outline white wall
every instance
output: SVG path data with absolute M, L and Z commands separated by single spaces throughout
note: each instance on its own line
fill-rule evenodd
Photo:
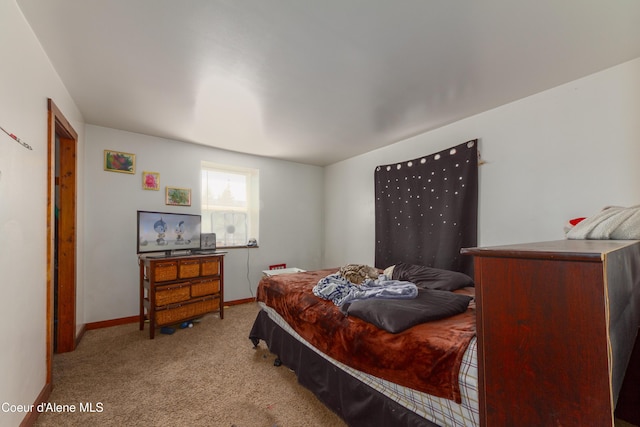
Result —
M 607 205 L 632 206 L 640 202 L 640 58 L 570 83 L 342 162 L 327 167 L 325 173 L 325 265 L 340 265 L 351 262 L 373 263 L 375 255 L 373 173 L 375 166 L 416 158 L 479 137 L 482 157 L 488 162 L 479 168 L 479 244 L 483 246 L 538 241 L 564 239 L 563 227 L 569 219 L 594 214 Z
M 0 73 L 0 125 L 32 146 L 33 152 L 26 149 L 0 131 L 0 293 L 0 322 L 3 326 L 0 333 L 0 404 L 32 404 L 46 384 L 46 244 L 47 192 L 47 98 L 52 98 L 79 135 L 78 153 L 83 154 L 83 119 L 14 1 L 0 1 L 0 57 L 4 58 Z M 21 412 L 5 412 L 0 410 L 0 426 L 14 426 L 19 424 L 26 414 Z M 82 310 L 83 277 L 80 273 L 77 278 L 78 294 L 78 311 Z M 82 165 L 78 165 L 79 171 L 78 189 L 80 201 L 83 188 Z M 84 211 L 79 206 L 78 219 L 82 222 Z M 82 247 L 80 243 L 78 259 L 82 263 Z M 82 229 L 78 229 L 79 241 L 83 238 Z
M 373 171 L 375 166 L 417 157 L 478 137 L 482 154 L 488 163 L 480 168 L 480 244 L 487 245 L 563 238 L 562 227 L 569 218 L 593 214 L 607 204 L 631 205 L 640 203 L 640 71 L 640 58 L 591 76 L 395 144 L 324 168 L 273 160 L 93 126 L 84 127 L 82 117 L 14 1 L 0 1 L 0 56 L 6 60 L 0 71 L 0 125 L 34 146 L 31 152 L 0 132 L 0 288 L 2 292 L 0 348 L 0 403 L 32 404 L 46 383 L 46 287 L 47 141 L 46 100 L 51 97 L 78 133 L 78 225 L 77 320 L 79 328 L 83 323 L 132 316 L 138 313 L 138 276 L 135 251 L 135 213 L 136 209 L 166 210 L 162 192 L 142 191 L 140 170 L 160 171 L 162 184 L 199 189 L 199 160 L 258 168 L 261 176 L 261 229 L 259 249 L 233 249 L 226 258 L 226 300 L 252 297 L 262 269 L 279 262 L 308 269 L 341 265 L 348 262 L 374 263 Z M 102 155 L 104 148 L 137 153 L 137 173 L 133 175 L 103 172 Z M 0 426 L 16 426 L 24 417 L 24 413 L 0 413 Z M 194 206 L 184 211 L 197 212 L 198 192 L 194 190 Z
M 86 221 L 84 225 L 86 232 L 84 273 L 88 278 L 86 292 L 85 319 L 87 323 L 137 315 L 139 310 L 138 269 L 136 251 L 136 210 L 145 210 L 192 213 L 200 214 L 200 165 L 203 160 L 217 163 L 260 169 L 260 225 L 259 248 L 230 249 L 225 258 L 225 301 L 239 300 L 253 297 L 262 271 L 272 264 L 285 263 L 289 266 L 310 269 L 321 267 L 323 237 L 323 168 L 241 154 L 193 144 L 159 138 L 107 128 L 87 125 L 86 130 Z M 103 152 L 106 148 L 136 154 L 136 175 L 103 171 Z M 164 193 L 166 185 L 192 189 L 192 207 L 178 207 L 165 205 Z M 161 191 L 142 190 L 141 171 L 160 172 Z

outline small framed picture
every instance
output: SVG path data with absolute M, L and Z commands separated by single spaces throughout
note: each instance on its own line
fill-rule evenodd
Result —
M 191 189 L 184 188 L 170 187 L 166 187 L 166 205 L 185 206 L 191 206 Z
M 215 250 L 216 248 L 216 234 L 214 233 L 201 233 L 200 238 L 201 245 L 200 249 L 203 250 Z
M 126 173 L 133 174 L 135 173 L 135 154 L 122 152 L 118 151 L 108 150 L 104 150 L 104 170 L 106 171 Z
M 142 171 L 142 186 L 144 190 L 156 190 L 156 191 L 160 189 L 160 174 L 157 172 Z

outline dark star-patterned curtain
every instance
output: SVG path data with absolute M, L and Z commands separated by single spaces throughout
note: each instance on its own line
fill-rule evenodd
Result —
M 477 140 L 472 140 L 446 150 L 408 161 L 375 167 L 375 232 L 376 244 L 375 267 L 384 268 L 402 262 L 462 272 L 473 277 L 473 257 L 460 255 L 460 248 L 477 246 L 478 174 Z

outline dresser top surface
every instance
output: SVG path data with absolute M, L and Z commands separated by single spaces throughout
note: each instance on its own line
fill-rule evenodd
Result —
M 558 240 L 553 241 L 526 243 L 498 246 L 484 247 L 462 248 L 461 253 L 466 255 L 494 257 L 533 258 L 570 259 L 599 261 L 608 253 L 620 250 L 629 246 L 640 245 L 640 241 L 636 240 Z
M 225 251 L 217 251 L 213 252 L 198 254 L 190 254 L 170 255 L 170 256 L 159 254 L 143 255 L 139 255 L 139 259 L 144 262 L 155 261 L 163 262 L 170 261 L 182 260 L 197 259 L 215 257 L 222 257 L 228 253 Z

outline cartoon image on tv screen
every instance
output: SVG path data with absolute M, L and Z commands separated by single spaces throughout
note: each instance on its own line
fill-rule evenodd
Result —
M 166 222 L 164 222 L 162 218 L 161 218 L 154 223 L 154 229 L 157 233 L 157 237 L 156 242 L 157 245 L 162 246 L 166 245 L 167 243 L 165 239 L 165 233 L 167 229 L 167 225 Z
M 200 215 L 182 214 L 174 214 L 170 213 L 138 211 L 138 253 L 151 252 L 169 252 L 173 250 L 199 249 L 200 245 Z
M 182 221 L 179 221 L 175 229 L 176 236 L 176 244 L 178 245 L 182 245 L 189 244 L 191 240 L 185 240 L 183 236 L 185 232 L 185 222 L 181 220 Z

